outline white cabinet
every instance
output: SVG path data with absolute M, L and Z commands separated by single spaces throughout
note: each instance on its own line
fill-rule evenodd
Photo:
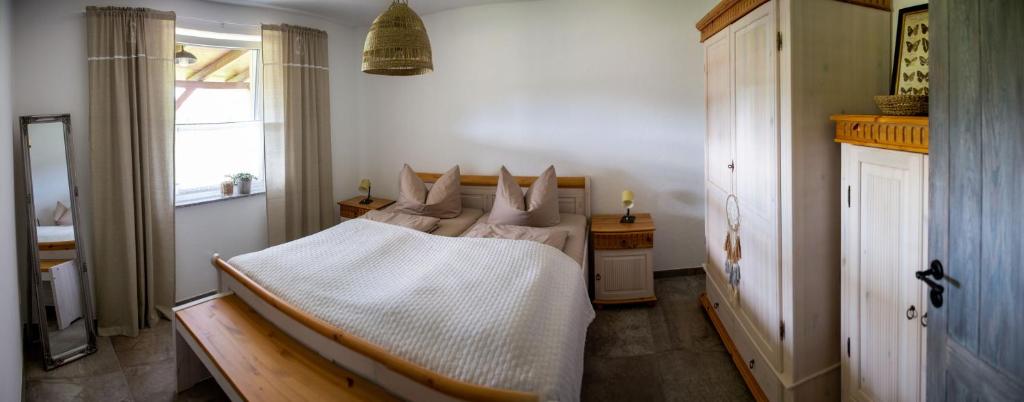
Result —
M 600 279 L 595 281 L 595 300 L 602 302 L 617 301 L 647 300 L 654 297 L 653 272 L 653 249 L 634 249 L 630 250 L 595 250 L 595 276 Z
M 842 144 L 843 270 L 842 286 L 843 380 L 844 401 L 923 401 L 925 333 L 922 318 L 928 307 L 922 284 L 913 274 L 926 266 L 927 156 L 922 154 Z
M 748 384 L 771 400 L 832 400 L 840 398 L 840 357 L 835 348 L 840 341 L 840 259 L 841 237 L 839 198 L 833 189 L 840 185 L 840 149 L 833 139 L 829 116 L 836 111 L 873 112 L 872 95 L 887 92 L 890 13 L 840 2 L 819 0 L 782 0 L 739 2 L 726 0 L 699 23 L 705 49 L 706 119 L 706 206 L 705 215 L 707 295 L 744 365 L 740 370 L 749 371 L 757 384 Z M 737 196 L 741 221 L 739 233 L 742 241 L 741 278 L 736 285 L 728 283 L 723 245 L 727 230 L 726 200 L 731 193 Z

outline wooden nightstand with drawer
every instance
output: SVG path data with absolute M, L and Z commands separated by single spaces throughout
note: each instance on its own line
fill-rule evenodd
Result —
M 360 204 L 361 200 L 365 199 L 365 196 L 361 196 L 338 202 L 340 209 L 340 213 L 342 220 L 353 219 L 358 217 L 372 210 L 378 210 L 389 206 L 395 202 L 394 200 L 374 197 L 372 202 L 368 204 Z
M 655 226 L 651 214 L 636 214 L 636 221 L 630 224 L 620 223 L 621 215 L 595 215 L 592 219 L 591 232 L 594 257 L 594 304 L 654 303 L 657 299 L 654 292 L 653 269 L 653 254 Z

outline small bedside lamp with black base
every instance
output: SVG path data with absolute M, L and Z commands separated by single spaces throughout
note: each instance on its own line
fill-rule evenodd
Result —
M 626 214 L 620 219 L 620 223 L 626 223 L 630 224 L 636 222 L 636 217 L 630 214 L 630 210 L 634 207 L 634 195 L 632 191 L 628 190 L 624 190 L 622 193 L 622 203 L 626 210 Z
M 359 201 L 359 204 L 366 205 L 370 204 L 374 201 L 371 195 L 371 190 L 372 188 L 370 179 L 362 179 L 359 186 L 359 191 L 365 191 L 367 195 L 365 196 L 367 197 Z

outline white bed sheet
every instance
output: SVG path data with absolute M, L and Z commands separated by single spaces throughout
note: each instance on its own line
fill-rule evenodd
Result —
M 583 369 L 583 355 L 587 327 L 594 317 L 585 282 L 579 280 L 579 266 L 573 259 L 551 247 L 537 243 L 496 239 L 453 238 L 431 235 L 396 226 L 365 220 L 350 220 L 319 233 L 268 249 L 233 258 L 228 262 L 268 290 L 302 310 L 380 346 L 397 355 L 452 378 L 484 386 L 537 393 L 543 400 L 579 400 Z
M 47 243 L 69 241 L 75 240 L 74 235 L 74 226 L 37 226 L 37 241 L 40 243 Z

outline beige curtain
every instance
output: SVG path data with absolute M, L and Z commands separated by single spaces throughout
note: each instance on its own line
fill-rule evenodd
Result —
M 270 244 L 275 245 L 317 232 L 336 223 L 332 186 L 331 136 L 328 67 L 327 34 L 323 31 L 287 25 L 263 25 L 262 32 L 264 75 L 264 106 L 268 234 Z
M 91 249 L 97 304 L 97 316 L 100 335 L 138 335 L 139 328 L 155 324 L 158 319 L 157 308 L 167 313 L 174 303 L 174 210 L 173 187 L 174 67 L 173 62 L 175 13 L 136 8 L 87 7 L 87 46 L 89 73 L 89 126 L 91 157 L 92 233 Z

